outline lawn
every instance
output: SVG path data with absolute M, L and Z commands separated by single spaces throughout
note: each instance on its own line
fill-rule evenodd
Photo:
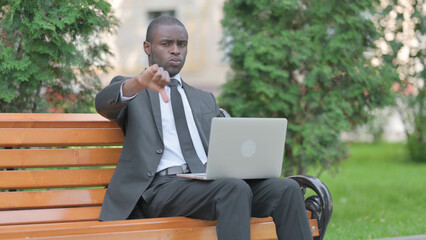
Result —
M 406 158 L 404 145 L 399 143 L 382 143 L 380 144 L 351 144 L 350 149 L 350 157 L 339 166 L 339 171 L 334 177 L 325 172 L 320 178 L 328 187 L 332 195 L 334 207 L 332 218 L 328 227 L 325 239 L 371 239 L 400 236 L 426 234 L 426 164 L 410 163 Z

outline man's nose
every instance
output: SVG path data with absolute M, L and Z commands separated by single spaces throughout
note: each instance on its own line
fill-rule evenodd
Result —
M 178 45 L 175 43 L 173 45 L 172 43 L 171 49 L 171 53 L 176 55 L 181 53 L 180 52 Z

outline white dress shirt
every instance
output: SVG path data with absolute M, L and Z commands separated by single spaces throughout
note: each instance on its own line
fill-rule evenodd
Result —
M 183 157 L 179 142 L 173 115 L 170 93 L 170 89 L 167 85 L 165 89 L 170 100 L 167 104 L 162 99 L 160 94 L 158 94 L 160 101 L 160 106 L 162 121 L 164 147 L 163 155 L 157 168 L 157 172 L 173 166 L 179 166 L 186 163 Z M 202 144 L 200 136 L 193 117 L 192 111 L 182 85 L 182 81 L 179 74 L 171 78 L 178 80 L 179 84 L 177 88 L 181 96 L 189 130 L 196 152 L 203 164 L 207 163 L 207 156 Z M 123 102 L 129 101 L 137 95 L 130 97 L 124 97 L 122 91 L 122 86 L 120 89 L 120 97 Z

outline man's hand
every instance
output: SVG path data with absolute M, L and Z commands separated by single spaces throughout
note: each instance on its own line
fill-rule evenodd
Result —
M 133 96 L 143 89 L 150 89 L 156 92 L 159 92 L 163 100 L 167 103 L 170 100 L 165 90 L 165 86 L 169 85 L 170 81 L 170 77 L 168 72 L 161 67 L 155 64 L 149 67 L 144 71 L 134 78 L 127 81 L 123 86 L 123 95 L 127 97 Z

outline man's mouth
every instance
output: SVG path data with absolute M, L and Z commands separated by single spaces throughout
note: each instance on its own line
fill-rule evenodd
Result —
M 169 62 L 173 65 L 180 65 L 181 64 L 181 60 L 177 58 L 172 58 L 174 59 L 170 59 Z

